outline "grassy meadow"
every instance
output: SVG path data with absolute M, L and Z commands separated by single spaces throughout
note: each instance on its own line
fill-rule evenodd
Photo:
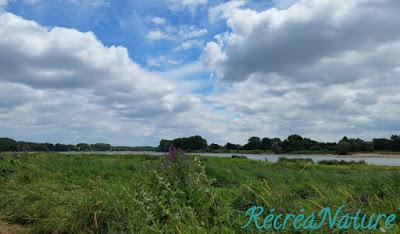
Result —
M 170 163 L 163 158 L 141 155 L 62 155 L 54 153 L 35 153 L 33 154 L 1 154 L 0 159 L 0 219 L 11 223 L 24 225 L 33 233 L 247 233 L 258 233 L 257 229 L 241 229 L 247 220 L 244 212 L 253 205 L 260 205 L 283 212 L 297 211 L 305 207 L 307 212 L 329 206 L 336 207 L 347 203 L 346 210 L 352 213 L 361 208 L 365 213 L 381 211 L 387 213 L 395 213 L 400 217 L 400 168 L 359 164 L 341 165 L 318 165 L 306 160 L 300 161 L 282 160 L 276 163 L 235 158 L 202 157 L 184 156 L 184 160 Z M 400 233 L 400 220 L 397 218 L 395 227 L 388 233 Z M 312 233 L 325 233 L 332 232 L 326 228 Z M 290 227 L 282 233 L 296 233 Z

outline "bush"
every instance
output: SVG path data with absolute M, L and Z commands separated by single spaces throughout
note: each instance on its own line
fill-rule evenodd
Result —
M 351 160 L 352 161 L 338 160 L 322 160 L 318 162 L 318 164 L 323 165 L 364 165 L 367 163 L 363 160 L 359 161 L 355 161 Z
M 243 155 L 232 155 L 231 158 L 236 158 L 243 159 L 247 159 L 247 157 Z
M 278 162 L 285 162 L 302 163 L 309 163 L 313 164 L 314 163 L 312 159 L 310 158 L 291 158 L 283 157 L 279 157 Z

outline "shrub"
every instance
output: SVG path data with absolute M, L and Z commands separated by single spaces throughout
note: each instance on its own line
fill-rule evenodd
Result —
M 302 163 L 309 163 L 313 164 L 313 160 L 310 158 L 291 158 L 283 157 L 279 157 L 278 162 L 285 162 Z
M 355 161 L 351 160 L 352 161 L 338 160 L 322 160 L 318 162 L 318 164 L 323 165 L 363 165 L 367 163 L 363 160 L 359 161 Z
M 247 157 L 243 155 L 232 155 L 231 158 L 236 158 L 243 159 L 247 159 Z

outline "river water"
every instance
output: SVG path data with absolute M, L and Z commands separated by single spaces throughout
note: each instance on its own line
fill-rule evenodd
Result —
M 393 166 L 400 166 L 400 157 L 393 157 L 381 155 L 359 155 L 355 156 L 349 155 L 320 155 L 314 154 L 310 155 L 304 154 L 278 154 L 280 155 L 272 154 L 252 154 L 218 153 L 187 153 L 190 155 L 197 155 L 215 157 L 230 157 L 233 155 L 241 155 L 245 156 L 249 159 L 256 160 L 263 160 L 267 159 L 268 161 L 273 163 L 278 161 L 279 157 L 296 158 L 309 158 L 316 162 L 323 160 L 334 160 L 357 161 L 364 160 L 368 164 L 376 165 Z M 145 151 L 108 151 L 106 152 L 65 152 L 62 154 L 102 154 L 111 155 L 115 154 L 119 155 L 136 154 L 142 154 L 160 156 L 166 154 L 161 152 Z

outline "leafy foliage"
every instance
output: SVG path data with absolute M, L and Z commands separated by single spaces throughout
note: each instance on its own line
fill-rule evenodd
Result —
M 170 145 L 174 145 L 176 147 L 186 151 L 189 150 L 203 150 L 207 148 L 207 141 L 203 138 L 200 136 L 196 135 L 196 136 L 187 137 L 172 139 L 174 140 L 166 140 L 164 139 L 160 141 L 159 148 L 160 151 L 164 152 L 168 151 Z

